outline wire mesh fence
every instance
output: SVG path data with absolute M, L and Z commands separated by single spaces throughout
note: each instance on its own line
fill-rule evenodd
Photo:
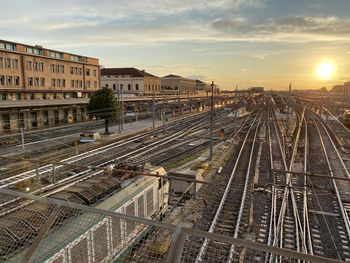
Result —
M 135 207 L 126 207 L 124 214 L 66 202 L 48 198 L 43 198 L 15 192 L 10 190 L 0 189 L 0 203 L 2 207 L 0 219 L 0 262 L 52 262 L 56 263 L 85 262 L 214 262 L 326 262 L 338 262 L 328 259 L 316 257 L 248 241 L 196 230 L 180 225 L 176 226 L 153 220 L 127 215 L 134 214 Z M 10 200 L 16 200 L 10 204 L 5 204 Z

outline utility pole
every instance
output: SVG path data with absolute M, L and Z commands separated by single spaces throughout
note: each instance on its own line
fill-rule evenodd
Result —
M 165 89 L 163 86 L 163 110 L 162 114 L 163 122 L 163 134 L 166 134 L 166 121 L 165 106 Z
M 211 96 L 211 108 L 210 125 L 210 147 L 209 160 L 212 160 L 213 156 L 213 124 L 214 102 L 214 81 L 212 81 L 211 88 L 212 93 Z
M 153 116 L 152 120 L 153 118 L 152 123 L 152 129 L 153 139 L 155 136 L 155 95 L 154 86 L 153 86 L 152 107 L 152 112 L 153 113 L 152 116 L 153 114 L 152 118 Z
M 122 119 L 121 114 L 122 116 L 122 111 L 120 107 L 119 117 L 119 123 L 118 132 L 121 133 Z M 118 89 L 118 103 L 121 108 L 122 107 L 120 101 L 120 89 Z
M 122 100 L 121 105 L 122 109 L 121 107 L 122 119 L 122 129 L 124 129 L 124 105 L 123 90 L 123 86 L 121 86 L 121 102 Z
M 213 101 L 213 124 L 215 127 L 215 122 L 216 110 L 215 106 L 216 104 L 216 99 L 217 87 L 218 86 L 214 85 L 214 81 L 212 84 L 213 84 L 213 91 L 214 89 L 213 95 L 213 99 L 212 97 Z
M 290 82 L 289 87 L 287 98 L 286 100 L 287 108 L 287 127 L 286 131 L 288 137 L 289 134 L 289 119 L 290 109 L 288 103 L 290 99 L 291 92 L 292 86 L 292 82 L 291 84 Z
M 235 108 L 234 113 L 234 118 L 237 118 L 239 107 L 238 108 L 239 103 L 239 99 L 237 99 L 238 97 L 238 86 L 236 83 L 236 89 L 235 96 L 236 100 L 234 100 L 234 110 Z
M 21 138 L 22 146 L 22 150 L 25 151 L 24 135 L 24 131 L 23 127 L 19 130 L 21 130 Z

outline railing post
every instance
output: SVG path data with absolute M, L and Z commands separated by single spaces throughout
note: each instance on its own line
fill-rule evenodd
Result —
M 184 246 L 186 234 L 185 233 L 184 228 L 182 225 L 178 225 L 173 235 L 166 262 L 169 263 L 178 263 L 180 262 Z

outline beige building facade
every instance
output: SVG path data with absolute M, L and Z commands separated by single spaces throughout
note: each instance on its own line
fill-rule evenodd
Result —
M 86 119 L 86 112 L 85 108 L 91 94 L 100 88 L 100 68 L 98 59 L 47 49 L 40 46 L 33 46 L 0 40 L 0 130 L 11 131 L 15 131 L 21 128 L 30 128 L 62 124 Z
M 170 74 L 161 78 L 161 86 L 162 90 L 164 89 L 167 93 L 180 94 L 185 94 L 192 93 L 190 94 L 196 93 L 196 80 L 192 79 L 185 78 L 180 76 Z
M 106 87 L 112 89 L 116 93 L 130 94 L 141 95 L 146 95 L 159 94 L 161 90 L 161 79 L 145 71 L 134 68 L 102 68 L 101 71 L 101 86 Z

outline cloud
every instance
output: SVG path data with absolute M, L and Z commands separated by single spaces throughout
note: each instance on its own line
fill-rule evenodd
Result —
M 266 54 L 254 54 L 250 55 L 250 57 L 256 59 L 260 60 L 264 60 L 266 58 Z
M 273 41 L 309 42 L 322 41 L 349 40 L 350 30 L 350 19 L 343 19 L 333 16 L 322 17 L 302 16 L 284 16 L 286 17 L 274 18 L 268 18 L 261 21 L 250 20 L 240 17 L 225 17 L 216 19 L 211 22 L 210 25 L 213 29 L 217 30 L 218 34 L 228 37 L 233 37 L 245 39 L 249 38 L 253 41 L 260 39 L 263 42 L 270 40 Z
M 31 44 L 30 42 L 46 44 L 51 48 L 71 48 L 75 49 L 93 47 L 112 47 L 138 45 L 161 46 L 165 43 L 190 42 L 213 43 L 246 42 L 259 43 L 278 42 L 299 43 L 325 41 L 337 41 L 348 42 L 350 33 L 350 20 L 332 16 L 321 17 L 315 16 L 283 16 L 276 18 L 263 18 L 244 12 L 246 9 L 263 7 L 267 0 L 218 0 L 214 1 L 202 0 L 156 0 L 152 1 L 140 0 L 129 1 L 125 0 L 114 1 L 110 0 L 61 0 L 58 6 L 56 2 L 39 0 L 29 0 L 19 5 L 20 0 L 14 0 L 9 3 L 9 8 L 0 10 L 2 21 L 0 25 L 0 33 L 9 37 L 14 41 L 22 41 Z M 208 46 L 193 49 L 197 53 L 205 53 Z M 267 55 L 258 53 L 251 56 L 257 59 L 264 59 Z M 34 7 L 36 12 L 27 12 Z M 55 13 L 50 12 L 55 9 Z

